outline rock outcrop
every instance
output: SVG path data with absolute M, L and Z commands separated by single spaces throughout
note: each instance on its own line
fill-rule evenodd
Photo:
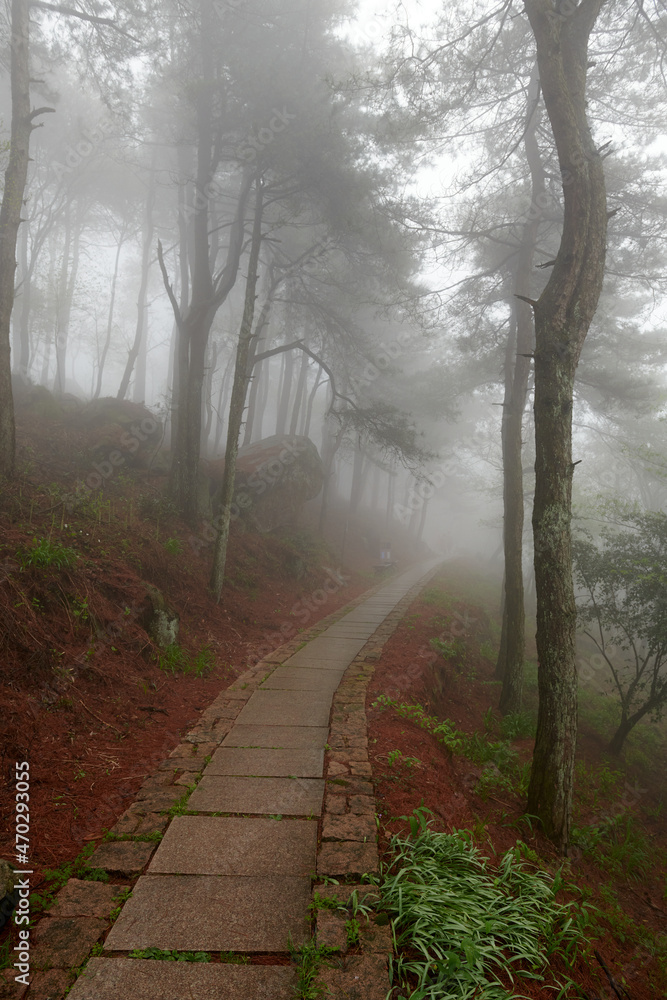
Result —
M 318 495 L 324 482 L 324 469 L 317 449 L 309 437 L 277 435 L 258 442 L 240 450 L 237 458 L 236 483 L 232 516 L 246 520 L 256 531 L 267 532 L 296 521 L 304 503 Z M 214 509 L 220 491 L 224 466 L 224 458 L 207 462 L 206 469 L 214 496 Z

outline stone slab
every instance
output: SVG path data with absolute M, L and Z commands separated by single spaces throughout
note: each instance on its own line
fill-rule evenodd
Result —
M 183 1000 L 188 997 L 195 997 L 199 1000 L 292 1000 L 297 971 L 287 967 L 267 967 L 247 965 L 186 963 L 133 960 L 118 958 L 92 958 L 70 993 L 69 1000 L 164 1000 Z
M 279 821 L 266 818 L 211 817 L 205 816 L 178 816 L 173 819 L 149 867 L 149 874 L 242 875 L 246 876 L 277 875 L 306 876 L 315 869 L 317 822 L 313 820 L 289 820 Z
M 261 684 L 260 690 L 320 691 L 327 695 L 332 694 L 339 685 L 344 671 L 340 667 L 333 670 L 326 669 L 314 670 L 309 668 L 289 667 L 281 666 L 275 670 L 268 679 Z
M 245 747 L 288 748 L 301 749 L 319 747 L 324 747 L 328 738 L 328 727 L 315 727 L 242 725 L 236 724 L 222 744 L 226 747 Z
M 390 988 L 386 958 L 381 955 L 371 954 L 345 958 L 323 969 L 319 978 L 324 985 L 326 995 L 333 1000 L 379 1000 L 384 1000 Z
M 64 996 L 74 977 L 69 971 L 54 968 L 45 971 L 37 972 L 31 977 L 30 986 L 30 1000 L 59 1000 Z
M 278 749 L 221 747 L 215 753 L 205 771 L 205 775 L 223 775 L 279 777 L 323 778 L 324 749 Z M 196 809 L 191 798 L 188 803 L 189 808 Z
M 305 693 L 286 691 L 271 691 L 257 690 L 244 707 L 237 720 L 240 725 L 314 726 L 319 727 L 328 726 L 332 698 L 315 697 L 312 693 Z
M 336 876 L 347 875 L 361 875 L 367 873 L 376 873 L 378 869 L 378 853 L 375 843 L 367 843 L 352 841 L 322 843 L 318 857 L 317 868 L 318 875 Z
M 374 815 L 366 814 L 357 814 L 337 815 L 325 815 L 322 826 L 322 841 L 345 841 L 376 842 L 377 830 Z
M 155 843 L 143 842 L 121 841 L 117 842 L 109 841 L 101 844 L 91 856 L 88 862 L 89 867 L 100 868 L 129 876 L 141 872 L 155 850 Z
M 106 951 L 124 951 L 154 947 L 166 950 L 192 950 L 258 952 L 286 952 L 289 932 L 297 944 L 304 942 L 308 929 L 306 915 L 310 897 L 310 879 L 306 877 L 275 877 L 157 876 L 148 875 L 139 880 L 105 942 Z M 200 993 L 190 994 L 200 1000 Z M 189 994 L 182 993 L 179 1000 Z
M 69 879 L 67 883 L 58 893 L 53 904 L 48 912 L 50 917 L 95 917 L 105 919 L 118 905 L 118 898 L 127 886 L 75 879 Z
M 277 814 L 291 816 L 315 816 L 321 813 L 324 788 L 324 780 L 305 778 L 219 776 L 206 774 L 189 801 L 190 808 L 200 812 L 219 812 L 253 814 Z
M 18 982 L 14 978 L 18 970 L 12 968 L 0 970 L 0 1000 L 22 1000 L 23 996 L 27 993 L 28 986 Z
M 80 966 L 88 955 L 93 946 L 107 929 L 107 920 L 88 917 L 47 917 L 40 920 L 32 934 L 31 963 L 35 969 L 40 969 L 53 967 L 68 968 Z

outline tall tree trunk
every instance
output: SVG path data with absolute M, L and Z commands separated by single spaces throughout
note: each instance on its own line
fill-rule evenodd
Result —
M 234 488 L 239 439 L 250 373 L 248 365 L 253 326 L 260 247 L 262 240 L 263 185 L 259 173 L 255 180 L 255 206 L 243 314 L 235 358 L 234 370 L 221 494 L 221 505 L 210 584 L 210 590 L 219 603 L 224 580 Z
M 524 494 L 522 456 L 522 432 L 530 372 L 530 357 L 534 348 L 533 318 L 531 307 L 525 300 L 531 296 L 532 277 L 540 220 L 538 212 L 532 212 L 523 226 L 515 271 L 516 295 L 522 297 L 512 303 L 514 337 L 510 337 L 510 343 L 515 342 L 515 349 L 506 362 L 508 366 L 502 424 L 504 527 L 504 602 L 500 650 L 495 674 L 503 680 L 499 708 L 504 715 L 521 711 L 525 649 L 525 621 L 523 567 Z M 541 117 L 538 107 L 540 97 L 538 67 L 534 65 L 528 89 L 524 146 L 531 177 L 531 206 L 545 204 L 545 175 L 536 136 Z
M 20 296 L 20 317 L 16 325 L 14 341 L 14 365 L 15 369 L 24 381 L 28 379 L 30 366 L 30 315 L 32 292 L 32 280 L 35 258 L 29 262 L 28 248 L 29 236 L 28 222 L 25 222 L 21 232 L 19 246 L 21 275 Z
M 140 284 L 137 301 L 137 319 L 133 343 L 128 356 L 117 394 L 117 399 L 125 399 L 133 371 L 135 371 L 135 378 L 133 390 L 133 402 L 144 403 L 146 392 L 147 309 L 147 296 L 150 268 L 150 260 L 154 228 L 153 218 L 156 188 L 156 146 L 154 146 L 150 168 L 144 215 Z
M 305 398 L 309 357 L 303 352 L 301 358 L 301 362 L 293 406 L 289 432 L 290 437 L 294 437 L 297 433 L 298 419 L 305 402 Z
M 68 201 L 65 208 L 65 229 L 57 295 L 55 346 L 56 362 L 56 371 L 54 381 L 54 392 L 62 394 L 65 390 L 66 375 L 65 370 L 68 332 L 70 313 L 69 307 L 71 300 L 69 296 L 70 252 L 72 233 L 71 202 Z
M 110 299 L 104 345 L 99 361 L 95 390 L 93 394 L 93 398 L 97 399 L 100 394 L 105 364 L 111 341 L 113 322 L 116 291 L 120 256 L 125 237 L 126 229 L 123 224 L 119 234 L 119 240 L 117 246 L 112 277 Z
M 16 265 L 16 248 L 29 160 L 29 143 L 33 119 L 49 109 L 30 110 L 29 23 L 29 0 L 12 0 L 11 13 L 11 38 L 10 75 L 12 114 L 9 157 L 4 180 L 4 187 L 0 209 L 0 476 L 13 477 L 15 467 L 15 430 L 14 409 L 11 379 L 11 352 L 10 333 Z
M 287 418 L 289 411 L 289 404 L 291 396 L 293 377 L 293 352 L 289 351 L 282 355 L 284 364 L 283 371 L 282 390 L 279 395 L 277 412 L 276 431 L 276 435 L 284 435 L 286 431 Z
M 267 296 L 258 319 L 252 338 L 249 351 L 248 363 L 249 371 L 252 371 L 245 428 L 242 445 L 243 448 L 251 443 L 257 408 L 260 383 L 263 369 L 261 361 L 254 372 L 254 357 L 259 354 L 265 340 L 272 303 L 273 284 L 272 275 L 272 270 L 269 266 L 267 274 Z
M 315 396 L 321 383 L 323 370 L 321 364 L 318 369 L 313 387 L 309 395 L 307 409 L 303 426 L 301 432 L 303 436 L 308 437 L 310 433 L 310 426 L 312 417 L 312 413 Z
M 525 6 L 536 40 L 540 82 L 555 141 L 563 181 L 564 215 L 561 243 L 548 284 L 534 306 L 536 339 L 535 362 L 535 404 L 536 484 L 533 517 L 536 586 L 539 711 L 537 731 L 528 796 L 528 811 L 540 818 L 546 835 L 565 853 L 570 837 L 572 790 L 577 727 L 577 675 L 575 663 L 576 612 L 573 588 L 571 550 L 571 493 L 573 472 L 571 434 L 574 376 L 585 337 L 596 310 L 604 275 L 607 220 L 605 181 L 601 158 L 594 144 L 586 117 L 586 85 L 589 37 L 604 0 L 583 0 L 565 15 L 555 12 L 551 0 L 525 0 Z
M 363 487 L 363 478 L 364 456 L 361 445 L 361 438 L 357 436 L 353 460 L 352 480 L 351 484 L 349 508 L 350 514 L 355 514 L 358 508 Z

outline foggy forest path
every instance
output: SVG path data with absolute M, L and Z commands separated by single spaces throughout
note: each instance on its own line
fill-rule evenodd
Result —
M 71 1000 L 224 1000 L 287 1000 L 292 997 L 297 973 L 292 965 L 277 964 L 278 957 L 287 955 L 289 937 L 299 947 L 310 937 L 309 907 L 314 880 L 334 875 L 337 880 L 377 869 L 375 805 L 368 761 L 363 679 L 370 677 L 373 640 L 395 627 L 405 610 L 396 608 L 415 587 L 420 588 L 440 562 L 431 560 L 402 573 L 374 591 L 298 651 L 265 665 L 260 683 L 248 698 L 242 677 L 215 701 L 237 698 L 242 707 L 229 731 L 220 739 L 187 803 L 187 813 L 173 816 L 158 847 L 106 939 L 102 956 L 92 958 L 69 994 Z M 130 951 L 228 952 L 222 963 L 129 959 Z M 325 750 L 331 750 L 328 778 L 348 787 L 349 798 L 333 795 L 338 803 L 352 802 L 348 816 L 338 805 L 327 808 L 318 852 L 318 834 L 325 794 Z M 276 955 L 276 964 L 239 964 L 242 956 Z M 378 963 L 386 969 L 385 957 L 374 946 L 370 970 L 377 981 Z M 349 781 L 334 777 L 345 772 L 339 760 L 351 760 Z M 353 975 L 360 989 L 365 976 Z M 339 996 L 357 996 L 344 989 Z

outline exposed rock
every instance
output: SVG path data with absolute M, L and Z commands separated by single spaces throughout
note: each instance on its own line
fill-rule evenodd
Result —
M 237 461 L 233 516 L 247 520 L 256 531 L 267 532 L 295 522 L 304 503 L 318 495 L 324 482 L 323 466 L 317 448 L 308 437 L 276 435 L 239 450 Z M 224 468 L 224 457 L 207 463 L 206 470 L 210 481 L 212 494 L 220 493 Z
M 156 644 L 163 649 L 176 643 L 179 629 L 179 616 L 170 609 L 161 591 L 151 584 L 144 582 L 144 586 L 146 590 L 146 605 L 139 618 L 139 622 Z
M 144 467 L 160 443 L 162 436 L 162 422 L 143 405 L 124 400 L 107 397 L 89 401 L 78 410 L 73 418 L 78 428 L 86 431 L 85 443 L 91 458 L 92 469 L 103 479 L 109 479 L 118 468 L 125 466 Z

